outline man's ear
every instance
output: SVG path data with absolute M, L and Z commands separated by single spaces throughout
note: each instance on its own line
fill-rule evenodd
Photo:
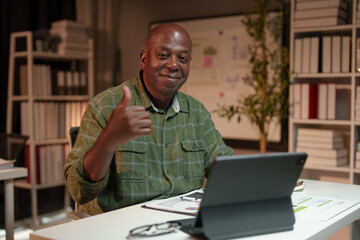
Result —
M 141 50 L 140 55 L 140 69 L 143 70 L 144 70 L 145 66 L 146 56 L 146 54 L 144 50 Z

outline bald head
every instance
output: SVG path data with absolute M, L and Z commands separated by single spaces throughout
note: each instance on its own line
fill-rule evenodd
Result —
M 142 76 L 143 82 L 150 98 L 157 108 L 166 109 L 169 107 L 174 96 L 178 90 L 186 81 L 188 77 L 190 69 L 190 64 L 192 48 L 192 43 L 189 35 L 181 26 L 171 23 L 165 23 L 157 26 L 150 31 L 146 39 L 144 48 L 140 54 L 140 67 L 142 71 Z
M 192 44 L 191 38 L 185 29 L 178 25 L 173 23 L 163 23 L 165 24 L 160 24 L 150 30 L 145 40 L 144 47 L 145 51 L 151 47 L 154 38 L 155 38 L 159 35 L 170 35 L 172 34 L 181 36 L 185 38 Z

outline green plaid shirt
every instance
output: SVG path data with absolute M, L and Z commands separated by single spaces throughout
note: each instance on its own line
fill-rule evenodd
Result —
M 80 204 L 79 210 L 93 214 L 109 211 L 157 198 L 165 198 L 181 194 L 202 187 L 204 180 L 204 174 L 209 168 L 212 161 L 216 156 L 233 154 L 232 149 L 225 145 L 219 132 L 215 129 L 209 113 L 200 102 L 189 96 L 179 92 L 175 96 L 171 107 L 166 112 L 153 106 L 148 97 L 139 75 L 135 78 L 126 82 L 119 86 L 111 88 L 99 94 L 90 102 L 82 119 L 78 137 L 74 147 L 67 157 L 64 169 L 64 174 L 67 187 L 74 200 Z M 106 176 L 99 182 L 90 182 L 84 178 L 83 159 L 85 154 L 92 146 L 109 119 L 114 108 L 123 97 L 122 85 L 127 85 L 131 91 L 132 97 L 129 105 L 143 105 L 150 114 L 152 122 L 152 135 L 140 137 L 127 143 L 118 146 Z

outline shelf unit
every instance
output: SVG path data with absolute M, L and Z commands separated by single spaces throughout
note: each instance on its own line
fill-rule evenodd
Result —
M 35 114 L 34 112 L 36 103 L 67 103 L 88 101 L 94 96 L 93 61 L 93 44 L 91 39 L 89 39 L 89 50 L 81 54 L 75 54 L 61 55 L 57 53 L 49 52 L 38 52 L 33 50 L 33 35 L 30 31 L 11 33 L 10 44 L 9 65 L 8 88 L 7 119 L 7 133 L 12 133 L 20 130 L 15 118 L 16 112 L 20 112 L 19 105 L 23 102 L 28 102 L 28 114 L 29 138 L 27 145 L 29 149 L 30 183 L 26 179 L 22 179 L 15 182 L 15 187 L 31 190 L 31 210 L 34 227 L 39 226 L 37 190 L 65 186 L 64 181 L 55 181 L 44 183 L 37 183 L 36 178 L 36 171 L 32 170 L 36 168 L 36 148 L 41 146 L 60 145 L 68 145 L 67 133 L 64 133 L 61 138 L 43 139 L 37 139 L 35 136 Z M 54 64 L 62 64 L 76 69 L 63 69 L 66 70 L 78 70 L 80 65 L 86 73 L 87 84 L 86 87 L 86 93 L 79 95 L 54 95 L 54 92 L 46 96 L 37 94 L 35 92 L 37 80 L 35 79 L 37 75 L 33 74 L 35 70 L 35 64 L 40 62 L 48 64 L 52 70 Z M 20 63 L 27 66 L 26 70 L 27 82 L 27 95 L 21 95 L 20 89 Z M 65 187 L 65 192 L 64 207 L 67 208 L 70 204 L 70 197 Z M 19 116 L 17 120 L 18 120 L 24 116 Z M 57 128 L 60 126 L 53 126 L 52 127 Z M 50 158 L 46 160 L 54 160 Z
M 356 144 L 360 138 L 360 121 L 355 121 L 355 109 L 356 87 L 360 85 L 360 74 L 356 69 L 356 54 L 357 50 L 356 41 L 360 34 L 360 24 L 356 24 L 357 10 L 357 0 L 348 0 L 348 14 L 349 18 L 347 24 L 341 25 L 321 27 L 294 28 L 296 3 L 296 0 L 291 0 L 291 17 L 290 40 L 290 61 L 291 83 L 334 83 L 337 85 L 342 84 L 348 89 L 350 93 L 348 105 L 343 107 L 349 107 L 350 111 L 349 119 L 322 120 L 316 119 L 296 119 L 292 114 L 289 119 L 289 151 L 296 151 L 297 133 L 298 129 L 302 127 L 311 128 L 337 129 L 342 130 L 346 133 L 345 138 L 345 146 L 348 150 L 349 164 L 341 167 L 330 167 L 318 165 L 305 166 L 303 173 L 303 177 L 324 180 L 345 182 L 355 184 L 360 184 L 360 169 L 355 167 L 355 160 Z M 324 36 L 350 36 L 350 67 L 349 72 L 331 73 L 324 73 L 320 71 L 317 73 L 303 73 L 295 72 L 295 61 L 298 61 L 295 47 L 295 41 L 297 38 L 314 37 L 322 38 Z M 294 92 L 290 92 L 290 103 L 293 104 Z M 320 40 L 319 48 L 323 47 Z M 320 50 L 319 59 L 322 58 Z M 320 60 L 319 66 L 322 64 Z

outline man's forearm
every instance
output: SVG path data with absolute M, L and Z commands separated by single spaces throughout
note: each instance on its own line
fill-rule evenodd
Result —
M 100 134 L 94 144 L 91 148 L 86 154 L 84 158 L 84 168 L 85 178 L 90 181 L 95 182 L 99 181 L 104 178 L 107 172 L 114 154 L 117 145 L 111 142 L 111 137 L 107 137 L 106 127 Z

